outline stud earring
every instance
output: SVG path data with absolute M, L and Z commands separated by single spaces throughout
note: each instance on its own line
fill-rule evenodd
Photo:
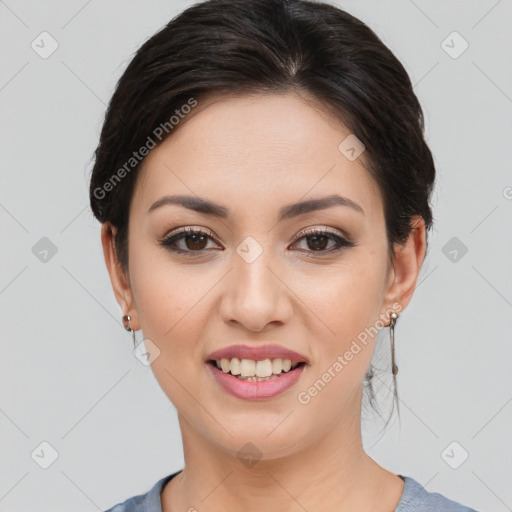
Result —
M 136 343 L 135 332 L 131 327 L 131 316 L 129 315 L 125 315 L 122 317 L 123 325 L 126 330 L 132 333 L 133 344 L 135 349 Z

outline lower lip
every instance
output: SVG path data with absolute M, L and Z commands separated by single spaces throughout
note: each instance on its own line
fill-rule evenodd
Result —
M 304 364 L 291 371 L 282 374 L 277 378 L 264 381 L 249 381 L 243 380 L 223 371 L 210 363 L 206 363 L 219 384 L 225 391 L 238 398 L 249 400 L 254 400 L 272 398 L 277 396 L 283 393 L 296 383 L 300 377 L 306 365 Z

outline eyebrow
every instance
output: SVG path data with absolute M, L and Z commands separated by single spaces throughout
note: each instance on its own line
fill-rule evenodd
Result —
M 313 199 L 287 205 L 283 207 L 279 210 L 278 221 L 287 220 L 294 217 L 315 211 L 325 209 L 336 206 L 346 206 L 364 215 L 364 212 L 361 206 L 350 199 L 339 195 L 331 195 L 321 198 Z M 229 209 L 223 206 L 205 199 L 197 197 L 185 195 L 167 195 L 157 200 L 148 208 L 148 214 L 165 205 L 178 205 L 196 211 L 196 212 L 221 218 L 227 218 L 229 215 Z

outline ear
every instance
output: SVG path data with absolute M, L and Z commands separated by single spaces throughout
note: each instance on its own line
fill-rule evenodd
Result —
M 426 230 L 424 220 L 421 216 L 414 216 L 411 221 L 412 229 L 406 242 L 402 245 L 396 244 L 395 249 L 396 258 L 388 273 L 388 277 L 385 291 L 384 304 L 386 308 L 383 314 L 389 319 L 389 313 L 393 311 L 399 313 L 406 308 L 412 298 L 420 270 L 426 254 Z
M 134 304 L 133 296 L 129 281 L 129 277 L 120 265 L 115 248 L 115 237 L 118 230 L 108 222 L 102 224 L 101 231 L 101 239 L 106 266 L 109 273 L 112 286 L 116 299 L 120 306 L 124 315 L 130 315 L 131 319 L 131 326 L 133 330 L 139 330 L 138 320 Z

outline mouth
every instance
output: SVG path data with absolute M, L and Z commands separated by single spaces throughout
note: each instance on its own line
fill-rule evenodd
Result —
M 258 382 L 267 381 L 277 379 L 306 365 L 304 361 L 293 362 L 289 359 L 276 358 L 272 359 L 268 358 L 257 361 L 249 359 L 243 359 L 233 358 L 231 359 L 223 358 L 219 360 L 211 359 L 207 361 L 209 365 L 222 372 L 243 381 Z
M 210 359 L 206 363 L 215 381 L 222 390 L 239 399 L 248 400 L 261 400 L 274 398 L 288 390 L 298 381 L 307 365 L 305 361 L 297 361 L 293 362 L 289 359 L 268 359 L 258 361 L 234 358 L 230 359 L 224 358 L 220 360 Z

